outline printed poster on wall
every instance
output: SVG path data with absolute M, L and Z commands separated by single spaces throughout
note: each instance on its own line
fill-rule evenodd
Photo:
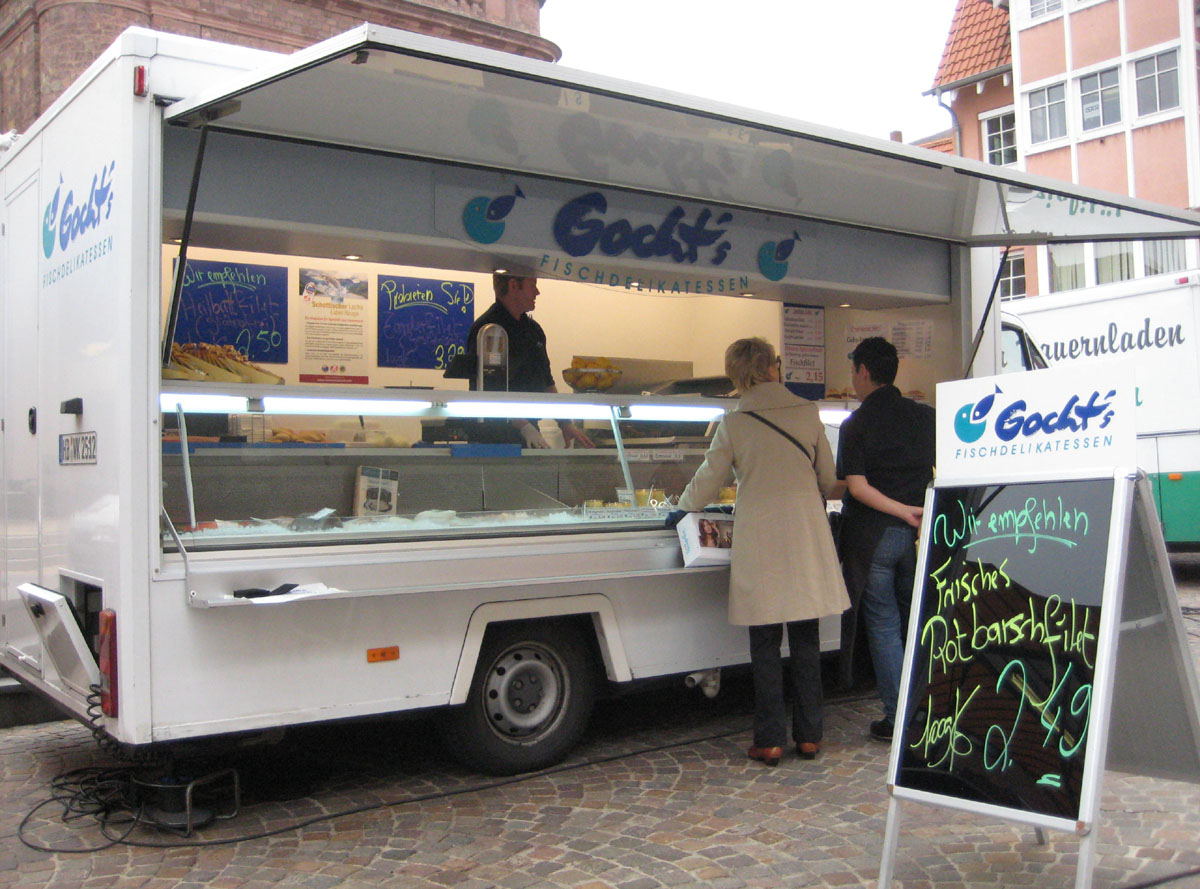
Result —
M 361 276 L 340 274 L 332 271 L 301 267 L 299 274 L 303 329 L 303 352 L 301 356 L 299 382 L 307 383 L 367 384 L 369 380 L 369 366 L 367 352 L 367 324 L 369 301 L 367 281 Z
M 474 284 L 466 282 L 380 274 L 377 286 L 377 363 L 378 367 L 445 369 L 454 357 L 465 353 L 467 337 L 474 320 Z
M 781 354 L 783 381 L 794 394 L 810 399 L 822 399 L 825 394 L 825 352 L 824 309 L 820 307 L 785 305 L 784 310 Z
M 931 359 L 933 355 L 933 324 L 931 320 L 919 320 L 896 322 L 891 325 L 891 340 L 900 358 Z
M 887 323 L 876 323 L 861 325 L 847 325 L 845 332 L 845 356 L 847 361 L 857 345 L 864 340 L 871 337 L 883 337 L 894 345 L 900 358 L 919 359 L 931 359 L 933 355 L 933 322 L 927 319 Z

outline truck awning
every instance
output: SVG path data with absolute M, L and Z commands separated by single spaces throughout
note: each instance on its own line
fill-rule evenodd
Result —
M 972 246 L 1024 245 L 1059 242 L 1200 236 L 1200 214 L 935 152 L 404 31 L 364 25 L 238 77 L 207 94 L 175 102 L 166 110 L 169 123 L 343 148 L 589 184 Z

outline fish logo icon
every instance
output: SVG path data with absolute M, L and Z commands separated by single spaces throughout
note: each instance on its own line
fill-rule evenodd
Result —
M 486 196 L 479 196 L 472 199 L 466 204 L 462 216 L 463 226 L 469 236 L 475 241 L 481 244 L 490 244 L 496 242 L 503 235 L 505 228 L 504 220 L 514 208 L 516 199 L 525 197 L 519 186 L 514 186 L 513 193 L 493 198 Z
M 957 410 L 954 420 L 954 430 L 957 437 L 965 443 L 974 443 L 982 437 L 987 425 L 985 418 L 994 405 L 996 396 L 1002 392 L 997 385 L 994 392 L 974 403 L 965 404 Z
M 764 242 L 758 250 L 758 265 L 761 272 L 769 281 L 780 281 L 788 272 L 788 259 L 792 253 L 796 243 L 801 240 L 799 233 L 793 230 L 792 237 L 781 240 L 777 242 L 773 241 Z
M 63 184 L 63 179 L 60 174 L 60 180 L 51 202 L 46 207 L 43 220 L 43 249 L 44 255 L 47 259 L 51 258 L 54 248 L 56 238 L 57 220 L 61 189 Z

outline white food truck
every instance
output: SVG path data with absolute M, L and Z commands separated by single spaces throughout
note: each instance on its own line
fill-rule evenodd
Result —
M 781 346 L 789 381 L 831 410 L 846 409 L 852 343 L 879 332 L 901 345 L 903 390 L 931 400 L 936 382 L 961 376 L 973 351 L 975 374 L 998 367 L 1001 325 L 984 317 L 995 268 L 972 266 L 973 247 L 1115 237 L 1196 237 L 1197 216 L 962 160 L 369 24 L 286 57 L 130 28 L 0 157 L 3 557 L 0 567 L 0 665 L 119 746 L 134 749 L 376 714 L 439 710 L 461 756 L 485 771 L 514 772 L 551 764 L 576 744 L 604 684 L 690 675 L 749 661 L 745 631 L 726 622 L 727 568 L 683 568 L 675 532 L 663 528 L 663 502 L 683 490 L 728 400 L 642 393 L 642 386 L 544 394 L 477 391 L 445 374 L 497 268 L 536 274 L 554 369 L 627 353 L 626 383 L 643 360 L 719 375 L 722 349 L 734 337 L 762 333 Z M 511 418 L 573 420 L 596 442 L 595 449 L 526 449 L 491 436 Z M 823 648 L 838 649 L 838 620 L 823 625 Z M 1053 192 L 1093 211 L 1068 214 Z
M 1200 544 L 1200 340 L 1200 273 L 1193 269 L 1025 299 L 1007 307 L 1021 318 L 1048 361 L 1054 364 L 1073 364 L 1127 358 L 1136 362 L 1138 463 L 1149 475 L 1167 545 L 1190 549 Z

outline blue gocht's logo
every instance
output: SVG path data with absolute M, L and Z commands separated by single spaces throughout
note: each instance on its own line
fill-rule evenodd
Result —
M 996 395 L 1001 394 L 1001 390 L 997 386 L 995 392 L 985 397 L 976 403 L 969 403 L 959 408 L 955 415 L 954 422 L 954 428 L 956 436 L 965 443 L 973 443 L 979 440 L 983 435 L 987 425 L 985 418 L 993 406 Z
M 795 244 L 801 240 L 800 235 L 794 230 L 791 237 L 776 242 L 772 241 L 764 242 L 759 249 L 757 257 L 760 271 L 768 280 L 775 281 L 783 280 L 788 271 L 788 259 L 793 251 Z
M 481 244 L 491 244 L 500 239 L 505 229 L 504 220 L 514 208 L 516 199 L 525 197 L 519 186 L 515 186 L 512 194 L 496 197 L 480 196 L 469 200 L 463 211 L 462 218 L 464 229 L 473 240 Z
M 78 237 L 96 228 L 110 217 L 114 201 L 113 180 L 115 161 L 111 161 L 92 177 L 90 190 L 86 201 L 77 203 L 74 191 L 69 189 L 63 196 L 64 181 L 61 175 L 52 200 L 47 204 L 43 218 L 42 245 L 44 256 L 48 259 L 52 258 L 56 245 L 64 252 Z
M 1060 409 L 1046 412 L 1031 410 L 1025 399 L 1017 399 L 996 412 L 994 422 L 988 419 L 1002 390 L 996 387 L 994 392 L 976 402 L 964 404 L 956 411 L 953 426 L 958 439 L 968 444 L 978 441 L 984 434 L 991 421 L 996 438 L 1003 442 L 1010 442 L 1019 436 L 1028 437 L 1041 433 L 1047 435 L 1063 432 L 1085 432 L 1092 421 L 1099 419 L 1098 429 L 1106 428 L 1116 414 L 1110 400 L 1116 396 L 1116 390 L 1110 390 L 1102 398 L 1099 391 L 1092 391 L 1087 397 L 1077 394 L 1071 394 Z

